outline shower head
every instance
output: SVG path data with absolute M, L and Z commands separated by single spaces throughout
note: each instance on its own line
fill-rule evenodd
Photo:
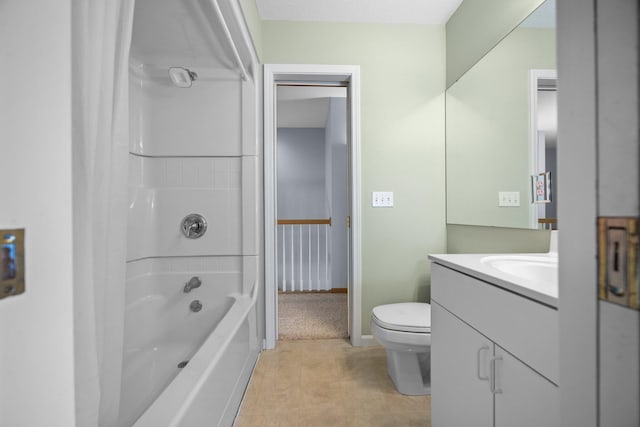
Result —
M 192 82 L 197 79 L 197 74 L 189 69 L 181 67 L 171 67 L 168 71 L 172 81 L 175 86 L 183 88 L 188 88 L 192 86 Z

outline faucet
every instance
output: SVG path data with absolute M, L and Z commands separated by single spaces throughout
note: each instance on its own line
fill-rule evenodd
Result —
M 188 293 L 193 289 L 200 287 L 202 283 L 200 279 L 195 276 L 190 279 L 188 283 L 185 284 L 184 289 L 184 293 Z

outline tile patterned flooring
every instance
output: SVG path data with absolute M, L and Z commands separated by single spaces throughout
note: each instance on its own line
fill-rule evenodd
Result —
M 235 427 L 290 426 L 317 427 L 332 426 L 391 426 L 395 427 L 430 426 L 430 396 L 406 396 L 397 392 L 386 371 L 386 356 L 383 347 L 352 347 L 346 339 L 279 341 L 275 350 L 267 350 L 261 354 L 234 425 Z

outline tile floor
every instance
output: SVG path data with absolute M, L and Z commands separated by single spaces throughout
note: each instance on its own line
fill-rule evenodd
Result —
M 234 425 L 235 427 L 290 426 L 317 427 L 332 426 L 392 426 L 396 427 L 430 426 L 430 396 L 404 396 L 396 391 L 386 372 L 386 356 L 383 347 L 352 347 L 346 339 L 279 341 L 276 349 L 265 351 L 261 354 Z

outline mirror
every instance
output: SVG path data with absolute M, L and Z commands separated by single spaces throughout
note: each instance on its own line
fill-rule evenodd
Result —
M 557 198 L 555 161 L 556 133 L 555 88 L 556 48 L 555 25 L 555 0 L 546 0 L 540 7 L 491 50 L 446 91 L 447 224 L 529 228 L 550 228 L 555 218 L 555 202 Z

